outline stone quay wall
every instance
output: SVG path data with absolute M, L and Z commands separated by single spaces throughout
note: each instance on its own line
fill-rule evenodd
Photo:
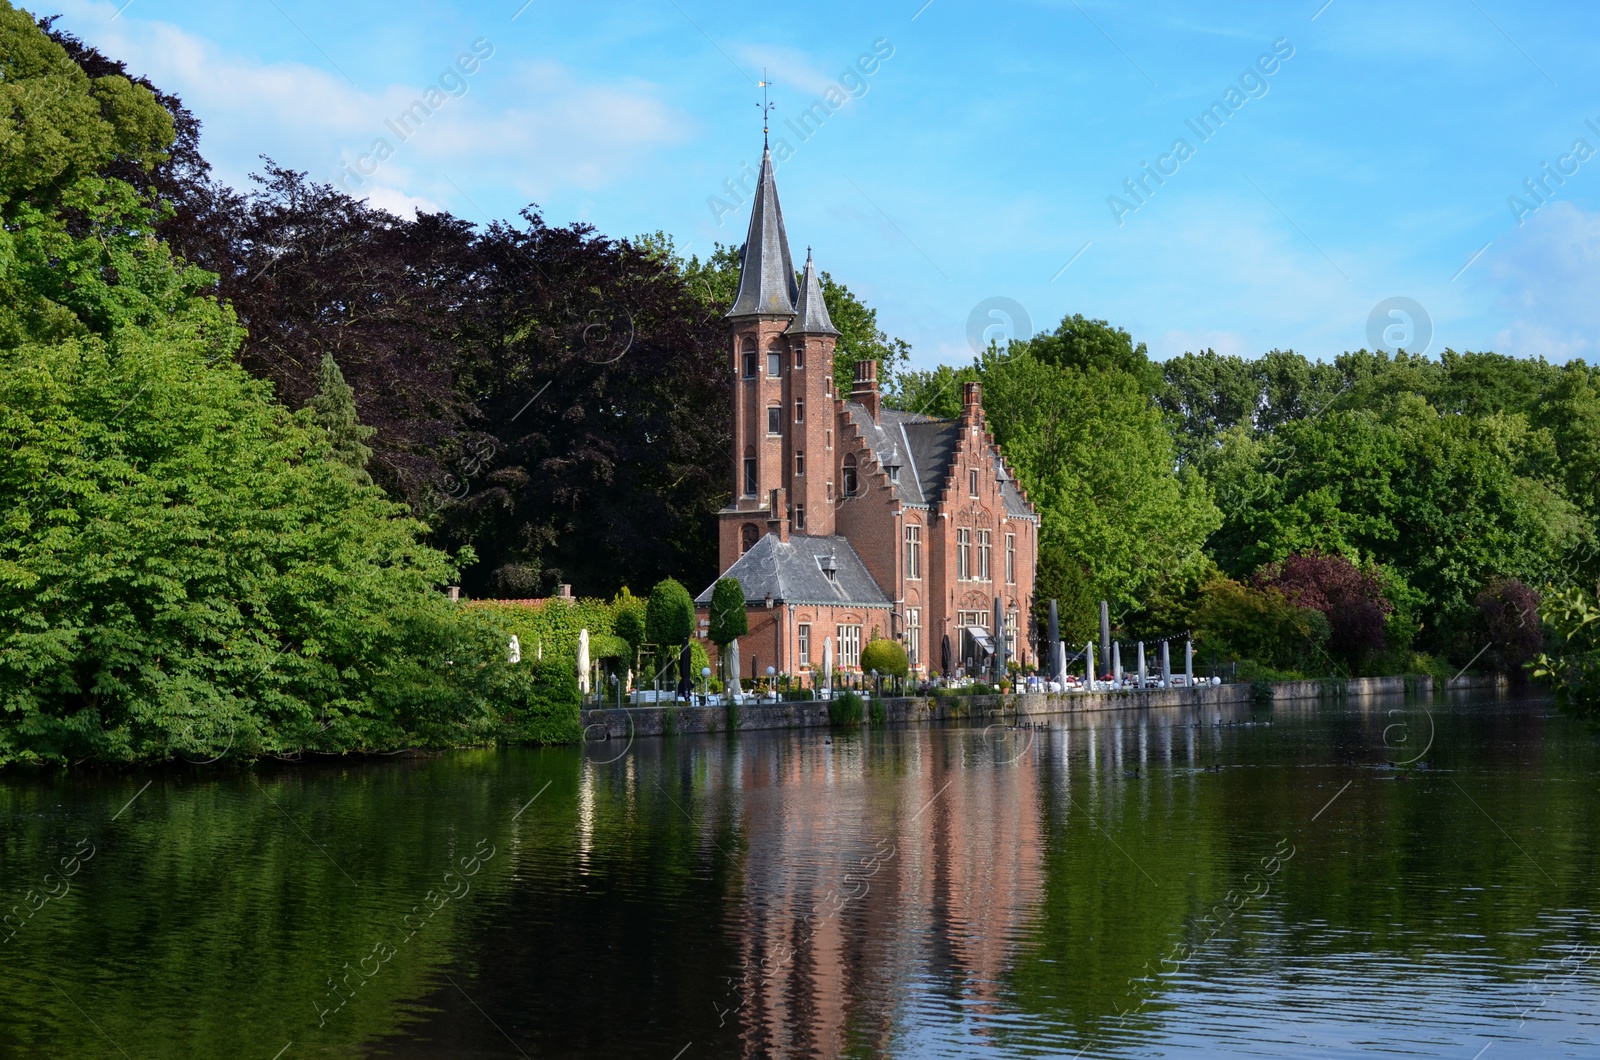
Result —
M 888 723 L 902 724 L 957 721 L 1011 721 L 1085 712 L 1158 708 L 1202 708 L 1297 701 L 1403 695 L 1432 697 L 1443 692 L 1502 690 L 1505 686 L 1505 677 L 1462 677 L 1444 684 L 1424 675 L 1351 679 L 1331 679 L 1254 684 L 1238 683 L 1187 688 L 1105 691 L 1088 693 L 894 697 L 882 699 Z M 715 700 L 710 704 L 585 709 L 582 714 L 586 740 L 682 734 L 771 729 L 829 727 L 830 721 L 827 701 L 741 703 L 735 713 Z

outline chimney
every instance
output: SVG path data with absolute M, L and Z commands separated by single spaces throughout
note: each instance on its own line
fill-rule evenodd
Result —
M 981 417 L 982 412 L 981 391 L 981 385 L 978 381 L 964 383 L 962 387 L 962 418 L 964 422 L 976 423 Z
M 790 537 L 790 524 L 787 507 L 787 494 L 785 488 L 777 487 L 770 491 L 768 523 L 769 533 L 776 532 L 780 542 L 788 542 Z
M 571 600 L 573 597 L 571 584 L 563 583 L 558 585 L 557 595 L 559 599 L 566 600 Z
M 856 361 L 854 382 L 850 400 L 864 406 L 875 423 L 878 419 L 879 405 L 879 397 L 877 377 L 877 363 L 872 360 Z

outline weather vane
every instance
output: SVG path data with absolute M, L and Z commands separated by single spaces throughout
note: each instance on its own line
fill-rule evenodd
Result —
M 766 70 L 763 68 L 763 79 L 758 82 L 758 87 L 763 88 L 763 102 L 758 105 L 763 112 L 763 144 L 765 150 L 768 146 L 769 115 L 775 104 L 768 102 L 766 89 L 773 83 L 766 79 Z

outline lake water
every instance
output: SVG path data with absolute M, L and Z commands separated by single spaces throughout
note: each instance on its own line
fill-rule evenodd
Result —
M 1597 739 L 1538 699 L 1415 703 L 1396 699 L 1206 711 L 1160 710 L 1058 717 L 1045 732 L 982 726 L 828 733 L 785 731 L 599 743 L 568 749 L 481 751 L 337 764 L 263 764 L 252 770 L 18 777 L 0 780 L 0 893 L 10 917 L 0 935 L 0 1057 L 600 1057 L 693 1060 L 702 1057 L 1290 1056 L 1315 1060 L 1383 1054 L 1492 1059 L 1600 1054 L 1600 771 Z

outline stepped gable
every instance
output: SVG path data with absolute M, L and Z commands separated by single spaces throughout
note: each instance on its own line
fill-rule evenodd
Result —
M 748 605 L 762 604 L 769 595 L 773 601 L 789 604 L 844 605 L 863 607 L 891 607 L 891 601 L 872 577 L 852 545 L 842 536 L 791 535 L 788 541 L 781 541 L 776 533 L 763 536 L 722 575 L 739 580 Z M 699 605 L 710 606 L 714 585 L 705 589 L 694 601 Z M 830 558 L 835 569 L 831 579 L 823 569 Z

